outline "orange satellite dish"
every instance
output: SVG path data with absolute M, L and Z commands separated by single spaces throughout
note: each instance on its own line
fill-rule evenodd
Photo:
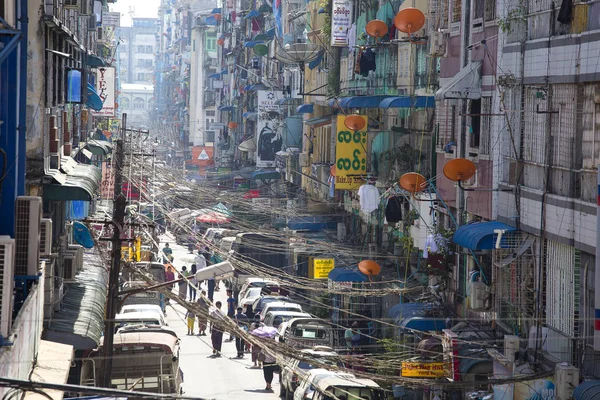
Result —
M 217 40 L 217 44 L 220 46 L 223 46 L 225 42 L 226 41 L 222 38 L 221 38 Z
M 358 268 L 360 272 L 369 277 L 375 276 L 379 274 L 381 270 L 379 264 L 372 260 L 363 260 L 358 264 Z
M 476 167 L 474 163 L 468 159 L 462 158 L 456 158 L 446 163 L 443 169 L 444 174 L 449 180 L 457 182 L 465 181 L 473 177 L 476 171 Z
M 228 128 L 234 130 L 232 129 L 236 129 L 238 127 L 238 123 L 237 123 L 233 121 L 232 121 L 228 123 Z
M 364 119 L 362 116 L 356 115 L 350 115 L 352 116 L 347 116 L 344 121 L 344 125 L 349 129 L 354 131 L 358 131 L 364 128 L 366 124 Z
M 413 194 L 420 192 L 424 190 L 427 184 L 426 178 L 422 175 L 418 173 L 414 172 L 410 172 L 402 175 L 399 180 L 399 184 L 401 188 Z
M 337 172 L 336 165 L 332 165 L 330 168 L 330 175 L 335 177 Z
M 218 13 L 217 14 L 213 14 L 213 17 L 218 21 L 220 21 L 222 19 L 222 15 Z
M 397 29 L 402 32 L 410 34 L 414 33 L 420 30 L 424 26 L 425 22 L 425 15 L 419 10 L 415 8 L 409 7 L 399 11 L 396 15 L 394 19 L 394 24 Z
M 367 23 L 365 29 L 368 35 L 372 37 L 378 38 L 382 37 L 387 34 L 388 30 L 388 28 L 385 22 L 381 20 L 376 19 Z

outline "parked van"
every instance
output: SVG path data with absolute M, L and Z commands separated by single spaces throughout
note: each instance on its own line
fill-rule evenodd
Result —
M 299 379 L 297 387 L 293 393 L 293 400 L 311 400 L 314 395 L 315 388 L 314 384 L 323 378 L 337 375 L 346 378 L 355 379 L 355 375 L 348 373 L 342 373 L 321 368 L 315 368 L 306 371 L 304 376 Z M 282 397 L 289 398 L 289 393 L 279 396 Z
M 313 383 L 316 390 L 313 392 L 313 396 L 311 400 L 331 400 L 343 398 L 349 400 L 384 400 L 387 398 L 386 393 L 377 383 L 369 379 L 362 379 L 345 377 L 337 374 L 336 375 L 324 377 Z
M 276 328 L 282 323 L 290 320 L 296 318 L 312 317 L 310 314 L 302 312 L 292 311 L 270 311 L 265 317 L 264 324 L 267 326 L 271 326 Z
M 280 342 L 299 349 L 311 349 L 316 346 L 326 346 L 333 347 L 334 341 L 333 327 L 329 323 L 317 318 L 294 318 L 279 325 L 278 329 L 277 338 Z
M 301 305 L 295 303 L 283 302 L 272 302 L 266 304 L 263 308 L 260 315 L 260 321 L 264 321 L 266 314 L 270 311 L 292 311 L 301 312 L 303 311 Z

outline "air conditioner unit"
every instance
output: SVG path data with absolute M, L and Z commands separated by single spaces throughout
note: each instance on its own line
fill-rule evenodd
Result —
M 471 309 L 476 310 L 481 310 L 485 309 L 485 302 L 488 296 L 487 287 L 484 282 L 475 281 L 477 282 L 471 282 L 470 305 Z
M 515 335 L 504 335 L 504 355 L 508 361 L 514 362 L 516 353 L 519 351 L 520 345 L 520 338 Z
M 76 9 L 80 8 L 80 0 L 63 0 L 63 8 L 68 9 Z
M 299 166 L 302 167 L 306 167 L 310 166 L 310 157 L 308 153 L 300 153 L 299 156 Z
M 44 317 L 48 319 L 51 315 L 53 308 L 54 298 L 55 284 L 54 268 L 55 264 L 54 260 L 50 261 L 44 261 L 46 260 L 40 262 L 40 270 L 44 267 Z
M 12 319 L 13 293 L 14 279 L 15 240 L 7 236 L 0 236 L 0 335 L 4 337 L 8 337 L 11 331 Z
M 40 253 L 40 231 L 42 208 L 42 201 L 40 197 L 28 196 L 20 196 L 16 198 L 15 209 L 15 275 L 28 276 L 35 276 L 38 272 Z
M 574 389 L 579 385 L 579 369 L 576 367 L 565 362 L 556 365 L 555 371 L 556 383 L 556 390 L 555 394 L 557 400 L 567 400 L 573 398 Z
M 67 253 L 63 255 L 62 272 L 62 276 L 65 281 L 74 281 L 78 271 L 76 263 L 76 256 L 71 253 Z
M 40 257 L 50 257 L 52 250 L 52 220 L 47 218 L 42 218 L 40 226 Z
M 76 264 L 79 271 L 83 268 L 83 258 L 84 250 L 83 246 L 79 245 L 74 245 L 72 244 L 68 246 L 68 252 L 72 253 L 75 256 L 76 260 Z
M 445 57 L 447 52 L 447 38 L 445 34 L 441 32 L 434 31 L 430 33 L 428 43 L 428 55 L 435 57 Z

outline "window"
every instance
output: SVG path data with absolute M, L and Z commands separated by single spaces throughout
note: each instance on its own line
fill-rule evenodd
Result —
M 461 0 L 452 0 L 452 22 L 460 22 L 462 13 L 461 10 Z
M 144 109 L 146 105 L 145 102 L 146 101 L 142 98 L 136 97 L 133 101 L 133 108 L 136 109 Z
M 217 113 L 213 110 L 208 110 L 204 113 L 206 113 L 206 116 L 215 116 L 216 114 Z
M 473 19 L 480 19 L 484 18 L 484 21 L 491 21 L 495 20 L 496 12 L 496 0 L 475 0 L 474 2 Z
M 128 110 L 130 107 L 130 102 L 129 98 L 125 97 L 123 97 L 120 99 L 119 108 L 122 110 Z
M 139 81 L 143 81 L 147 80 L 147 74 L 145 73 L 138 73 L 137 76 L 137 80 Z
M 137 53 L 144 53 L 145 51 L 145 46 L 141 45 L 138 45 L 136 48 Z
M 149 45 L 146 45 L 145 48 L 145 53 L 152 54 L 153 52 L 153 46 Z
M 138 67 L 147 68 L 152 68 L 153 64 L 152 60 L 150 59 L 138 59 L 137 64 Z
M 215 51 L 216 49 L 216 42 L 217 40 L 216 35 L 211 35 L 206 37 L 206 50 L 209 51 Z
M 478 149 L 480 144 L 481 122 L 481 98 L 476 100 L 472 100 L 470 106 L 470 118 L 471 122 L 470 127 L 470 138 L 469 143 L 470 147 Z

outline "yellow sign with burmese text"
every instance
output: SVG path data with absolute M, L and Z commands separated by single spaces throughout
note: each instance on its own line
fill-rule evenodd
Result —
M 438 378 L 447 376 L 446 365 L 442 362 L 402 362 L 401 367 L 401 376 L 404 377 L 431 378 Z
M 336 144 L 336 166 L 335 189 L 342 190 L 357 190 L 364 182 L 364 177 L 366 174 L 367 134 L 366 130 L 362 131 L 353 131 L 347 128 L 344 123 L 346 118 L 344 115 L 337 115 L 337 121 Z M 368 117 L 365 115 L 361 115 L 365 122 L 365 127 L 368 127 Z
M 309 278 L 316 279 L 328 279 L 328 275 L 331 270 L 334 269 L 334 259 L 313 259 L 312 267 L 309 271 Z

